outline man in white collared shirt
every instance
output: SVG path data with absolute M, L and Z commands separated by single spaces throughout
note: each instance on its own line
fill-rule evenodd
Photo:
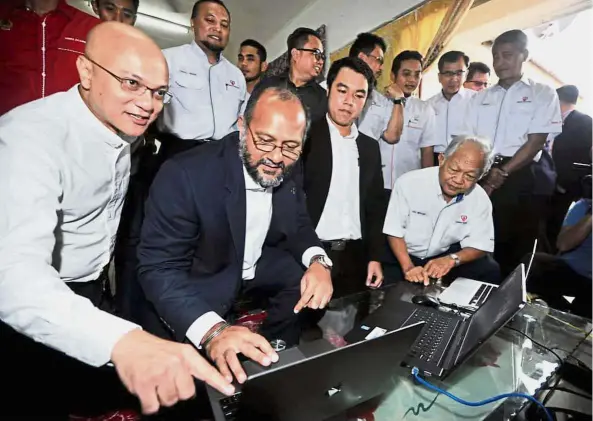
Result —
M 460 51 L 450 51 L 443 54 L 438 61 L 439 81 L 442 87 L 441 91 L 426 101 L 432 106 L 435 113 L 435 135 L 436 139 L 439 143 L 434 147 L 435 165 L 438 165 L 438 155 L 444 152 L 449 143 L 454 136 L 463 133 L 463 126 L 469 100 L 476 92 L 462 88 L 463 79 L 469 63 L 469 57 Z
M 422 75 L 423 57 L 418 51 L 403 51 L 394 58 L 391 69 L 391 79 L 399 88 L 403 92 L 404 98 L 393 98 L 395 103 L 404 102 L 403 121 L 403 128 L 399 141 L 395 144 L 391 144 L 383 140 L 379 141 L 383 170 L 384 186 L 388 197 L 397 179 L 402 175 L 413 170 L 434 165 L 433 147 L 439 143 L 435 136 L 435 116 L 432 108 L 427 102 L 411 96 L 419 85 Z
M 195 40 L 188 44 L 163 50 L 169 66 L 169 86 L 173 97 L 171 103 L 165 107 L 159 121 L 159 129 L 162 133 L 159 139 L 163 141 L 161 152 L 165 158 L 187 149 L 211 140 L 218 140 L 237 129 L 236 123 L 246 97 L 246 81 L 240 70 L 223 56 L 222 52 L 227 45 L 230 33 L 231 19 L 230 13 L 221 0 L 199 0 L 194 4 L 191 17 L 191 25 L 194 31 Z
M 548 165 L 551 161 L 548 155 L 542 155 L 547 135 L 562 132 L 562 121 L 557 94 L 551 87 L 533 81 L 523 76 L 522 66 L 528 56 L 526 35 L 521 30 L 511 30 L 497 37 L 492 48 L 494 70 L 499 78 L 498 84 L 475 95 L 470 102 L 464 132 L 491 139 L 496 157 L 494 166 L 482 184 L 491 197 L 494 209 L 494 221 L 496 236 L 495 258 L 501 266 L 503 276 L 508 275 L 520 262 L 523 256 L 532 250 L 534 240 L 538 237 L 541 218 L 547 200 L 545 196 L 551 194 L 555 186 L 555 180 Z
M 397 261 L 397 265 L 383 265 L 387 281 L 400 280 L 428 284 L 429 279 L 464 277 L 495 283 L 501 281 L 498 265 L 487 255 L 494 250 L 494 232 L 492 218 L 492 208 L 489 198 L 477 182 L 488 170 L 492 162 L 492 150 L 488 140 L 459 136 L 453 139 L 439 159 L 440 166 L 410 172 L 399 178 L 394 188 L 385 220 L 384 230 Z
M 313 123 L 302 157 L 303 167 L 303 187 L 306 194 L 308 211 L 316 231 L 333 263 L 332 274 L 336 297 L 362 291 L 367 287 L 375 288 L 381 286 L 383 275 L 379 261 L 384 248 L 384 237 L 381 231 L 384 216 L 383 199 L 383 186 L 381 173 L 379 148 L 375 140 L 359 132 L 354 122 L 359 116 L 372 89 L 374 80 L 371 69 L 359 58 L 347 57 L 333 63 L 328 73 L 328 113 L 325 119 Z
M 167 96 L 167 67 L 159 47 L 141 31 L 120 23 L 111 22 L 98 25 L 89 35 L 85 55 L 78 58 L 77 65 L 82 83 L 69 90 L 19 107 L 0 119 L 0 305 L 0 328 L 2 361 L 10 362 L 12 369 L 4 373 L 3 380 L 9 384 L 0 413 L 28 417 L 69 416 L 74 405 L 82 411 L 109 407 L 121 386 L 115 374 L 97 368 L 112 361 L 124 385 L 140 398 L 145 413 L 156 412 L 160 405 L 169 406 L 196 393 L 192 376 L 203 378 L 221 390 L 232 393 L 231 385 L 190 347 L 157 338 L 141 330 L 134 324 L 100 310 L 106 278 L 101 275 L 111 256 L 130 171 L 130 140 L 141 136 L 160 111 Z M 98 402 L 96 390 L 102 391 Z

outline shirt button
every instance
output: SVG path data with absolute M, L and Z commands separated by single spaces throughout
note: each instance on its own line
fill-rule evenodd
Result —
M 46 77 L 46 73 L 42 73 L 42 77 Z

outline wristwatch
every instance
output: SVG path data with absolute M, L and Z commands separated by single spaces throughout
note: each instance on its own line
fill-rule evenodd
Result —
M 310 261 L 309 266 L 310 266 L 314 263 L 318 263 L 322 265 L 325 268 L 331 271 L 331 270 L 333 266 L 333 262 L 327 256 L 319 254 L 312 257 Z
M 456 254 L 453 253 L 448 256 L 453 259 L 455 263 L 455 267 L 459 266 L 461 263 L 459 256 Z
M 392 102 L 397 105 L 405 105 L 405 98 L 403 97 L 399 97 L 401 98 L 396 98 L 392 99 Z

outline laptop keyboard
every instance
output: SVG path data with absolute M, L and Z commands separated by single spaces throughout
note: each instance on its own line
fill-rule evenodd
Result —
M 220 399 L 219 403 L 224 416 L 227 421 L 235 421 L 238 414 L 241 392 L 234 393 L 234 395 Z
M 422 321 L 426 324 L 420 336 L 412 346 L 409 353 L 413 357 L 431 363 L 439 365 L 450 340 L 452 339 L 459 323 L 458 319 L 454 318 L 442 313 L 419 308 L 414 311 L 414 312 L 402 327 L 405 327 Z
M 488 298 L 490 294 L 493 290 L 496 287 L 492 285 L 482 284 L 470 301 L 469 305 L 477 307 L 481 306 Z

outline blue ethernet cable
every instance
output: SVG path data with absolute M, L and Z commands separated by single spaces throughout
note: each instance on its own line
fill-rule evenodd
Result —
M 546 407 L 536 399 L 528 394 L 520 393 L 508 393 L 499 395 L 477 402 L 470 402 L 457 397 L 438 387 L 433 385 L 420 377 L 418 368 L 414 367 L 412 370 L 413 377 L 422 385 L 436 392 L 440 393 L 461 404 L 473 407 L 482 406 L 503 399 L 511 397 L 519 397 L 527 399 L 533 402 L 543 409 L 549 421 L 554 421 L 554 419 Z

